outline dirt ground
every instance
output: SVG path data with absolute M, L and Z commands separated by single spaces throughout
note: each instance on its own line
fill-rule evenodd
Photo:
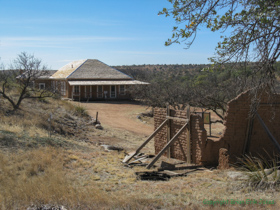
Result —
M 98 119 L 102 125 L 106 125 L 113 128 L 129 131 L 138 134 L 148 136 L 152 133 L 154 129 L 153 124 L 153 120 L 141 121 L 141 120 L 136 117 L 141 113 L 149 111 L 147 106 L 143 106 L 136 102 L 132 102 L 128 101 L 120 102 L 110 101 L 112 102 L 99 102 L 79 103 L 86 108 L 89 114 L 94 118 L 96 117 L 96 113 L 98 112 Z

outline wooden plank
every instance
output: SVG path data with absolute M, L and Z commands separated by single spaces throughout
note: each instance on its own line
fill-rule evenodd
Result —
M 167 126 L 167 143 L 170 141 L 171 137 L 171 121 L 172 120 L 168 119 Z M 167 114 L 166 118 L 168 118 L 170 115 L 170 108 L 168 104 L 167 105 Z M 167 150 L 167 158 L 170 158 L 171 156 L 170 152 L 171 154 L 170 146 Z
M 166 118 L 171 120 L 175 120 L 187 122 L 188 119 L 175 117 L 167 116 Z
M 249 117 L 251 118 L 249 119 L 246 133 L 246 137 L 242 153 L 244 155 L 249 152 L 249 149 L 251 141 L 252 129 L 253 129 L 254 121 L 255 116 L 251 116 L 253 117 Z
M 278 142 L 271 133 L 266 125 L 258 113 L 256 113 L 256 116 L 266 132 L 269 138 L 272 142 L 280 154 L 280 146 Z
M 190 130 L 190 123 L 189 124 L 188 122 L 187 131 L 187 163 L 190 164 L 191 164 L 191 145 Z M 188 104 L 187 113 L 187 117 L 189 121 L 190 122 L 190 107 Z
M 127 159 L 126 159 L 124 163 L 128 163 L 134 156 L 138 154 L 143 147 L 155 136 L 168 121 L 168 119 L 165 119 L 161 125 L 148 137 L 143 144 L 139 146 L 139 148 Z
M 163 154 L 174 142 L 178 137 L 184 130 L 187 126 L 189 123 L 189 119 L 183 126 L 173 137 L 167 144 L 158 154 L 147 167 L 147 169 L 150 169 L 154 164 Z
M 209 113 L 209 117 L 210 121 L 209 126 L 209 131 L 210 137 L 212 135 L 211 132 L 211 113 Z

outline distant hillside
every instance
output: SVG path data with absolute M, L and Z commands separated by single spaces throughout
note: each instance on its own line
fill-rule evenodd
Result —
M 198 74 L 204 69 L 210 67 L 210 64 L 186 64 L 178 65 L 180 64 L 169 65 L 163 64 L 165 65 L 147 65 L 143 64 L 145 65 L 133 65 L 113 66 L 113 67 L 123 72 L 124 73 L 129 75 L 136 79 L 150 79 L 152 75 L 156 75 L 160 74 L 163 76 L 182 77 L 189 76 L 193 76 Z

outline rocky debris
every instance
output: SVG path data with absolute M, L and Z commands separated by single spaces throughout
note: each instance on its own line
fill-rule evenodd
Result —
M 115 146 L 109 145 L 99 145 L 105 149 L 105 151 L 110 151 L 114 150 L 119 151 L 117 152 L 124 150 L 122 149 L 124 148 Z
M 147 171 L 145 172 L 135 172 L 136 175 L 138 180 L 155 181 L 168 181 L 171 177 L 170 175 L 163 173 L 153 171 L 151 172 Z
M 96 124 L 95 127 L 97 129 L 103 130 L 103 126 L 102 128 L 101 124 Z
M 279 183 L 280 179 L 280 170 L 276 170 L 278 171 L 275 170 L 273 171 L 272 172 L 272 173 L 268 175 L 267 174 L 268 181 L 278 181 Z
M 67 210 L 64 206 L 54 205 L 48 204 L 44 204 L 39 206 L 33 205 L 27 208 L 27 210 Z
M 96 118 L 91 117 L 91 119 L 89 123 L 87 124 L 92 125 L 101 124 L 101 122 L 100 121 L 95 119 Z
M 245 174 L 245 172 L 235 171 L 229 171 L 228 173 L 227 171 L 227 176 L 232 179 L 235 180 L 247 180 L 249 178 L 248 175 Z
M 130 157 L 131 159 L 131 156 L 135 154 L 135 152 L 130 152 L 132 153 L 128 153 L 128 155 L 126 155 L 122 162 L 126 167 L 141 166 L 146 166 L 148 161 L 150 161 L 152 157 L 153 158 L 156 156 L 154 155 L 149 155 L 151 154 L 145 155 L 144 153 L 140 153 L 134 156 L 133 159 L 135 160 L 131 160 L 128 164 L 127 159 L 128 161 Z
M 171 164 L 164 161 L 162 161 L 159 169 L 157 170 L 175 170 L 175 168 L 176 168 L 174 164 Z
M 142 116 L 147 117 L 153 117 L 154 115 L 153 111 L 152 110 L 144 113 L 141 113 Z
M 140 120 L 142 122 L 143 121 L 141 115 L 137 115 L 137 117 L 136 118 Z
M 136 118 L 140 120 L 140 121 L 145 123 L 145 120 L 144 122 L 142 118 L 145 117 L 153 117 L 153 111 L 148 111 L 150 112 L 141 113 L 136 116 Z
M 260 178 L 265 178 L 266 176 L 268 181 L 273 181 L 280 180 L 280 170 L 277 170 L 277 172 L 272 168 L 270 169 L 266 169 L 258 171 L 249 172 L 243 171 L 231 171 L 227 172 L 227 176 L 232 179 L 237 180 L 248 180 L 250 177 L 255 176 L 260 176 Z

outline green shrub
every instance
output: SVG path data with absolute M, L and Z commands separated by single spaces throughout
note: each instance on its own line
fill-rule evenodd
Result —
M 280 182 L 280 178 L 279 161 L 279 157 L 275 155 L 272 158 L 269 154 L 267 158 L 263 156 L 258 157 L 254 157 L 250 155 L 245 155 L 244 157 L 239 159 L 239 167 L 247 176 L 246 184 L 250 186 L 255 189 L 260 189 L 275 188 L 279 186 Z
M 80 106 L 75 106 L 75 114 L 79 115 L 80 116 L 88 116 L 88 112 L 87 111 L 84 107 Z

